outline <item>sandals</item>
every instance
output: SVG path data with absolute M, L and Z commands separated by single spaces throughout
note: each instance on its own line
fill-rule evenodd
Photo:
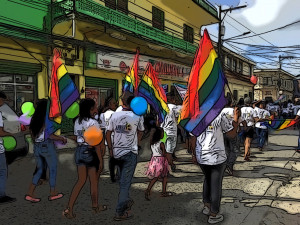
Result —
M 72 215 L 70 209 L 71 208 L 66 208 L 63 212 L 63 216 L 64 216 L 68 219 L 72 219 L 76 217 L 76 215 L 72 213 Z
M 103 206 L 92 207 L 92 209 L 94 212 L 95 213 L 99 213 L 103 211 L 105 211 L 109 208 L 108 207 L 107 205 L 101 205 Z
M 175 193 L 173 192 L 162 192 L 161 195 L 161 197 L 170 197 L 175 195 Z
M 150 190 L 148 189 L 146 190 L 145 191 L 145 199 L 148 201 L 150 201 Z
M 49 196 L 48 199 L 50 201 L 58 200 L 59 199 L 63 197 L 64 195 L 61 193 L 59 193 L 53 196 Z
M 115 216 L 113 219 L 116 221 L 121 221 L 128 220 L 132 218 L 133 218 L 133 214 L 130 214 L 130 213 L 126 211 L 122 216 Z
M 37 203 L 41 201 L 41 199 L 39 198 L 35 198 L 29 195 L 25 195 L 25 199 L 26 201 L 30 201 L 32 203 Z

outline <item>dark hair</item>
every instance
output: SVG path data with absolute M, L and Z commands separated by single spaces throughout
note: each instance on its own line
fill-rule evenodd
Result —
M 237 104 L 237 105 L 241 107 L 244 106 L 244 98 L 240 98 Z
M 164 131 L 161 127 L 155 127 L 155 130 L 152 136 L 150 143 L 151 145 L 155 144 L 161 140 L 161 137 Z
M 5 99 L 7 99 L 7 97 L 4 92 L 0 91 L 0 98 Z
M 130 106 L 131 102 L 134 98 L 134 96 L 129 96 L 126 101 L 126 105 L 129 106 Z
M 46 114 L 47 106 L 47 99 L 41 99 L 37 102 L 36 106 L 35 111 L 31 119 L 30 126 L 29 124 L 29 128 L 31 131 L 32 135 L 34 139 L 36 138 L 38 134 L 40 134 L 45 123 Z
M 227 102 L 226 106 L 229 107 L 232 105 L 232 100 L 231 96 L 227 96 L 226 98 Z
M 90 98 L 85 98 L 87 99 L 82 99 L 79 104 L 79 122 L 81 125 L 82 121 L 83 120 L 87 120 L 91 118 L 92 118 L 90 114 L 90 112 L 91 108 L 95 106 L 95 102 L 94 100 Z
M 283 108 L 287 108 L 288 107 L 287 104 L 288 104 L 286 100 L 285 102 L 283 102 L 282 106 Z

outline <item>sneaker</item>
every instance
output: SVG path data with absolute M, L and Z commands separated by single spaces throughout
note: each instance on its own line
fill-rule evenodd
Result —
M 8 196 L 4 196 L 0 198 L 0 204 L 2 204 L 14 202 L 16 201 L 16 198 L 13 198 Z
M 209 216 L 208 222 L 209 224 L 213 224 L 217 223 L 222 222 L 224 218 L 223 215 L 219 214 L 215 215 L 217 216 Z
M 210 211 L 209 207 L 205 206 L 204 207 L 202 211 L 203 214 L 206 215 L 210 215 Z

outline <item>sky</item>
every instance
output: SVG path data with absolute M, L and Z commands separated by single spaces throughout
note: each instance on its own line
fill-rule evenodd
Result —
M 222 5 L 222 9 L 245 5 L 248 7 L 232 11 L 233 12 L 227 14 L 224 20 L 225 30 L 226 28 L 224 39 L 226 39 L 234 37 L 250 30 L 250 34 L 244 36 L 240 36 L 241 39 L 231 39 L 225 42 L 224 41 L 224 46 L 251 59 L 257 63 L 257 69 L 275 68 L 279 68 L 279 55 L 288 57 L 291 56 L 295 58 L 291 59 L 286 59 L 282 60 L 282 68 L 294 75 L 300 74 L 300 0 L 207 0 L 211 3 L 216 6 Z M 211 25 L 206 27 L 211 35 L 211 38 L 216 41 L 217 39 L 213 36 L 218 36 L 218 25 Z M 282 27 L 291 23 L 296 23 L 286 27 L 275 31 L 253 37 L 248 37 L 250 36 L 258 34 Z

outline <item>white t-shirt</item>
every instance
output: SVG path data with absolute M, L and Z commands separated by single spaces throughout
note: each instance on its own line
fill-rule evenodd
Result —
M 74 135 L 78 136 L 77 137 L 77 143 L 79 144 L 88 145 L 85 141 L 83 135 L 85 130 L 90 127 L 92 126 L 96 126 L 100 128 L 98 121 L 97 121 L 94 119 L 90 118 L 87 120 L 82 120 L 80 124 L 79 122 L 79 118 L 77 118 L 74 125 Z
M 198 163 L 208 165 L 217 165 L 222 163 L 226 161 L 227 157 L 225 152 L 224 139 L 223 134 L 233 129 L 232 122 L 227 118 L 226 113 L 222 111 L 206 129 L 197 139 L 196 148 L 196 156 Z
M 160 157 L 163 156 L 163 153 L 160 147 L 161 141 L 158 142 L 153 145 L 151 145 L 152 155 L 152 156 L 156 157 Z
M 290 111 L 290 109 L 288 108 L 282 108 L 282 113 L 284 113 L 288 114 Z
M 177 136 L 177 121 L 176 119 L 179 115 L 181 108 L 173 104 L 168 104 L 169 110 L 170 110 L 168 114 L 166 116 L 161 126 L 164 130 L 168 136 Z
M 116 110 L 116 112 L 119 112 L 123 110 L 123 106 L 119 106 Z
M 0 138 L 0 154 L 5 152 L 5 148 L 4 147 L 2 138 Z M 3 128 L 4 126 L 2 114 L 2 112 L 0 112 L 0 127 Z
M 113 132 L 112 138 L 113 152 L 115 158 L 119 158 L 125 155 L 130 152 L 138 154 L 138 144 L 137 131 L 144 131 L 144 120 L 142 116 L 138 116 L 131 111 L 122 111 L 113 113 L 109 121 L 109 126 L 108 124 L 107 130 Z
M 288 103 L 288 107 L 291 114 L 293 112 L 294 108 L 295 107 L 293 103 Z
M 279 108 L 281 108 L 277 105 L 274 105 L 268 104 L 266 108 L 269 112 L 277 112 L 278 113 L 279 112 Z
M 300 116 L 300 108 L 297 113 L 297 116 Z
M 294 115 L 298 115 L 296 114 L 298 113 L 300 109 L 300 105 L 296 105 L 295 107 L 294 105 Z
M 255 122 L 254 118 L 257 117 L 258 117 L 256 112 L 253 108 L 248 106 L 248 107 L 246 106 L 241 108 L 241 115 L 242 121 L 246 121 L 248 127 L 254 126 Z
M 258 108 L 257 113 L 258 119 L 265 119 L 269 117 L 270 117 L 270 113 L 267 110 Z M 255 126 L 255 127 L 263 129 L 267 129 L 267 127 L 261 124 L 264 122 L 257 122 Z
M 35 142 L 39 143 L 44 141 L 45 139 L 45 135 L 44 128 L 40 134 L 37 134 L 39 135 L 35 138 Z
M 95 120 L 97 120 L 101 129 L 105 129 L 106 128 L 104 120 L 104 113 L 102 113 L 100 115 L 100 120 L 99 117 L 98 113 L 95 117 Z

